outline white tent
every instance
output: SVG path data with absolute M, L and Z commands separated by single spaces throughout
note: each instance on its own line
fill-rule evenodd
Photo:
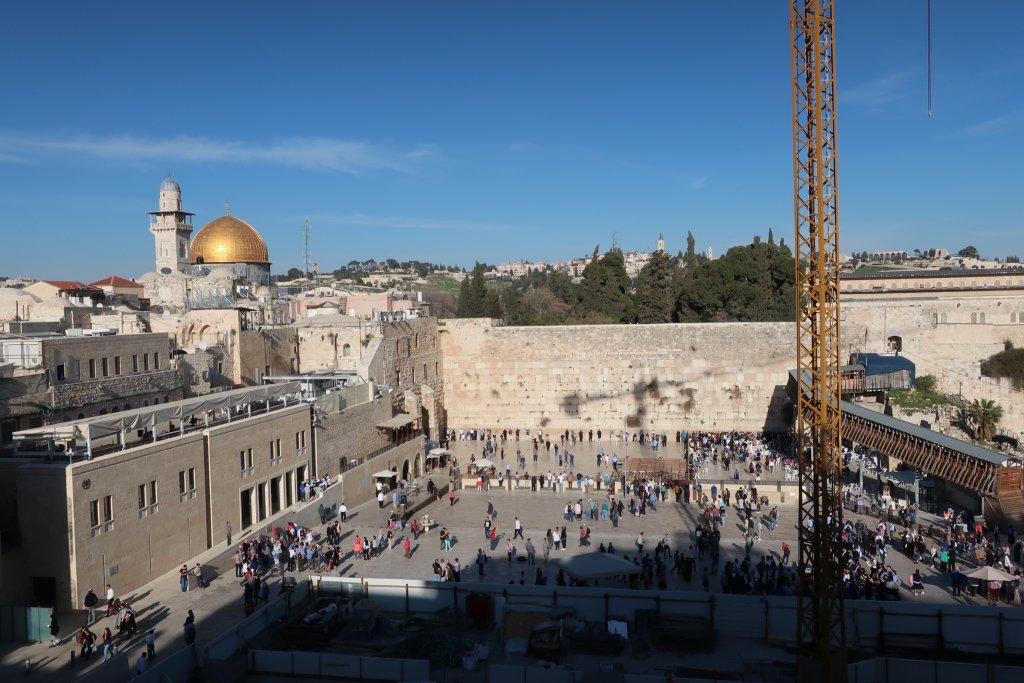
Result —
M 484 458 L 475 461 L 471 464 L 478 468 L 494 467 L 494 463 L 491 460 Z
M 641 572 L 641 568 L 623 557 L 612 553 L 591 552 L 564 558 L 557 558 L 552 561 L 562 568 L 564 572 L 578 579 L 593 580 L 620 576 L 626 574 L 636 574 Z
M 299 382 L 286 382 L 208 394 L 193 398 L 130 410 L 17 432 L 14 436 L 15 441 L 36 442 L 51 439 L 55 441 L 85 440 L 91 454 L 91 441 L 106 436 L 119 435 L 138 430 L 152 432 L 155 442 L 159 425 L 177 422 L 179 430 L 184 431 L 184 420 L 195 417 L 205 419 L 207 414 L 217 411 L 226 411 L 229 421 L 232 410 L 240 411 L 244 409 L 250 412 L 252 404 L 279 400 L 286 403 L 289 397 L 297 397 L 300 389 Z
M 967 578 L 979 579 L 986 581 L 1012 581 L 1018 578 L 994 566 L 982 566 L 968 572 L 963 572 Z
M 397 476 L 397 472 L 389 470 L 384 470 L 371 475 L 375 478 L 389 478 Z
M 428 452 L 428 456 L 431 456 L 437 458 L 443 457 L 451 454 L 451 450 L 444 448 L 433 448 Z

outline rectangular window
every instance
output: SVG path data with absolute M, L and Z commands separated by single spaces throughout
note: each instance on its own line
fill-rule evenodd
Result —
M 179 494 L 183 496 L 187 492 L 186 483 L 186 471 L 179 471 L 178 479 L 179 481 Z
M 102 377 L 109 377 L 109 364 L 107 358 L 101 358 L 101 367 Z
M 295 446 L 296 450 L 300 449 L 301 448 L 300 441 L 300 432 L 296 432 L 295 435 Z
M 99 516 L 99 500 L 93 500 L 89 502 L 90 518 L 90 526 L 94 529 L 100 525 Z
M 111 528 L 113 520 L 113 511 L 112 496 L 108 495 L 103 498 L 103 504 L 102 508 L 103 516 L 104 530 L 108 530 Z
M 275 454 L 276 458 L 280 459 L 281 453 L 281 440 L 276 438 L 275 443 Z
M 246 469 L 245 452 L 243 449 L 240 453 L 240 471 L 244 474 Z
M 153 355 L 153 364 L 154 370 L 159 370 L 160 366 L 159 353 L 154 352 Z
M 147 507 L 146 500 L 146 485 L 141 483 L 138 487 L 138 508 L 141 512 Z
M 143 354 L 142 358 L 143 362 L 143 371 L 148 373 L 149 369 L 149 357 L 147 354 Z
M 56 381 L 64 381 L 66 378 L 66 367 L 63 363 L 57 365 L 56 372 Z
M 411 373 L 411 381 L 414 385 L 416 381 L 416 371 L 415 367 L 413 367 Z
M 423 378 L 422 376 L 423 381 L 427 381 L 428 377 L 427 365 L 425 362 L 423 365 Z
M 158 496 L 158 485 L 156 480 L 152 480 L 149 485 L 149 505 L 154 508 L 159 504 Z
M 306 435 L 305 430 L 301 430 L 301 447 L 305 448 L 306 444 Z
M 137 354 L 132 354 L 132 373 L 139 373 L 139 360 Z
M 119 376 L 122 373 L 121 358 L 120 356 L 114 356 L 114 374 Z
M 196 489 L 196 485 L 195 468 L 188 468 L 188 488 L 189 492 L 194 494 Z
M 96 366 L 95 359 L 89 359 L 88 363 L 89 373 L 89 379 L 95 379 L 96 375 Z

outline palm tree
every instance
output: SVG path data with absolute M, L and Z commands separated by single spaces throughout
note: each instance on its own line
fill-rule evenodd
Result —
M 987 441 L 993 436 L 996 426 L 1003 416 L 1003 409 L 992 400 L 986 399 L 979 399 L 968 405 L 967 414 L 970 421 L 974 426 L 979 439 Z

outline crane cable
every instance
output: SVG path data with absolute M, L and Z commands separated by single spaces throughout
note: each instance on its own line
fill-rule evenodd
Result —
M 927 97 L 928 117 L 931 118 L 933 113 L 932 102 L 932 0 L 927 0 Z

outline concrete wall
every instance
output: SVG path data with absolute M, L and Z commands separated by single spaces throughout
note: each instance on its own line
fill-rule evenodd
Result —
M 784 428 L 781 400 L 789 371 L 794 365 L 795 326 L 788 323 L 749 323 L 532 327 L 497 327 L 487 320 L 446 320 L 440 328 L 445 378 L 445 400 L 449 425 L 455 428 L 486 427 L 623 430 L 740 429 Z

